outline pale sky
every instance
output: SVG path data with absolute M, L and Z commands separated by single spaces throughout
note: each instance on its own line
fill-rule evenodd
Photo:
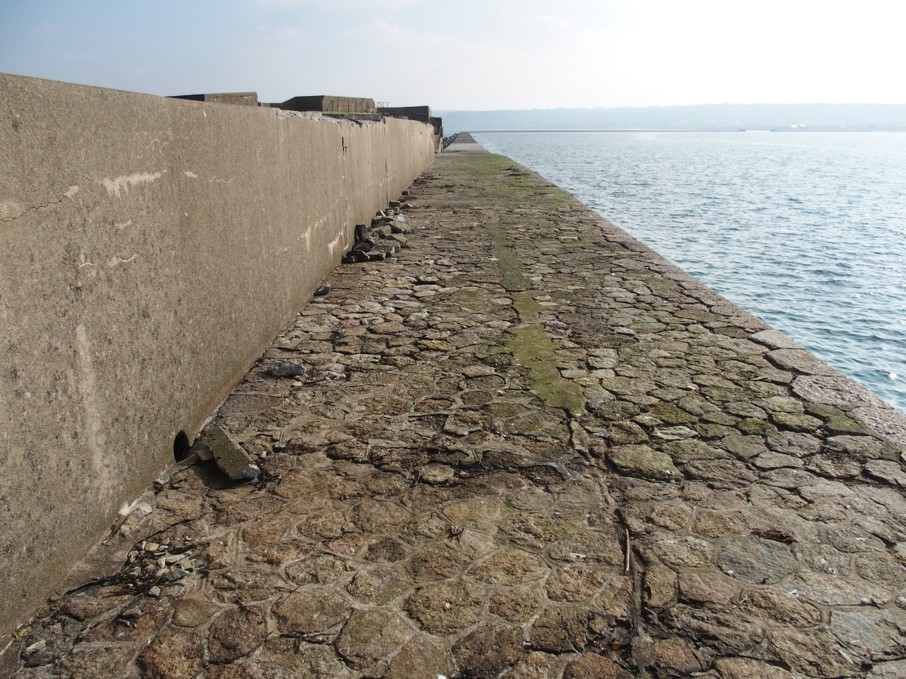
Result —
M 430 104 L 434 109 L 475 110 L 574 107 L 606 107 L 724 103 L 906 103 L 906 1 L 895 0 L 341 0 L 0 0 L 0 71 L 162 95 L 205 92 L 257 91 L 263 101 L 281 101 L 296 95 L 327 94 L 369 97 L 395 105 Z

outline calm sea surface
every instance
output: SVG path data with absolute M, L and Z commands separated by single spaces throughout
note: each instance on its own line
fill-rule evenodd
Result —
M 727 297 L 784 332 L 860 382 L 906 413 L 906 133 L 781 133 L 516 132 L 474 134 L 486 148 L 532 168 Z

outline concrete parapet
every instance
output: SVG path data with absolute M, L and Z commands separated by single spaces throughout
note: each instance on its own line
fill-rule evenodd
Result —
M 60 582 L 73 559 L 80 557 L 126 506 L 181 452 L 248 367 L 305 302 L 352 241 L 354 227 L 398 195 L 434 158 L 433 130 L 430 125 L 395 119 L 367 123 L 308 119 L 270 108 L 219 106 L 0 74 L 0 293 L 0 339 L 4 358 L 0 367 L 0 565 L 5 573 L 0 586 L 0 631 L 6 632 Z

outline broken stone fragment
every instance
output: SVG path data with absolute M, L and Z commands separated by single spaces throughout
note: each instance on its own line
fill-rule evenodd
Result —
M 47 645 L 46 640 L 40 640 L 28 646 L 22 653 L 23 657 L 27 658 L 32 655 L 36 653 L 45 649 Z
M 166 583 L 175 582 L 186 577 L 188 574 L 188 572 L 180 568 L 177 568 L 167 571 L 161 576 L 161 580 Z
M 413 229 L 403 214 L 397 214 L 390 225 L 391 230 L 395 232 L 396 231 L 407 234 L 412 233 Z
M 328 295 L 331 291 L 331 286 L 329 283 L 319 287 L 315 292 L 313 296 L 319 297 Z
M 281 378 L 302 376 L 305 372 L 305 367 L 301 364 L 290 361 L 279 360 L 270 362 L 267 367 L 266 372 L 273 377 Z
M 416 277 L 415 285 L 431 285 L 439 283 L 439 278 L 437 276 L 429 275 L 421 275 Z
M 216 425 L 210 425 L 205 432 L 205 439 L 217 465 L 232 481 L 248 481 L 253 480 L 259 476 L 261 470 L 252 461 L 250 457 L 229 432 Z
M 370 230 L 369 227 L 363 224 L 357 224 L 355 227 L 355 242 L 361 242 L 367 240 L 369 237 Z
M 379 253 L 381 252 L 385 254 L 385 258 L 397 253 L 401 248 L 398 242 L 388 241 L 379 244 L 375 246 L 370 254 Z
M 342 257 L 342 263 L 346 264 L 359 263 L 369 261 L 368 254 L 364 252 L 358 251 L 351 251 Z
M 402 223 L 393 222 L 390 226 L 391 232 L 397 234 L 410 234 L 414 232 L 414 229 L 410 226 L 406 224 Z

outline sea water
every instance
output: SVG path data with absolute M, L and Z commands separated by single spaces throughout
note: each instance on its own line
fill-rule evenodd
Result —
M 486 148 L 532 168 L 729 299 L 783 331 L 845 373 L 858 380 L 900 410 L 906 412 L 906 133 L 782 132 L 688 133 L 653 132 L 511 132 L 474 134 Z

